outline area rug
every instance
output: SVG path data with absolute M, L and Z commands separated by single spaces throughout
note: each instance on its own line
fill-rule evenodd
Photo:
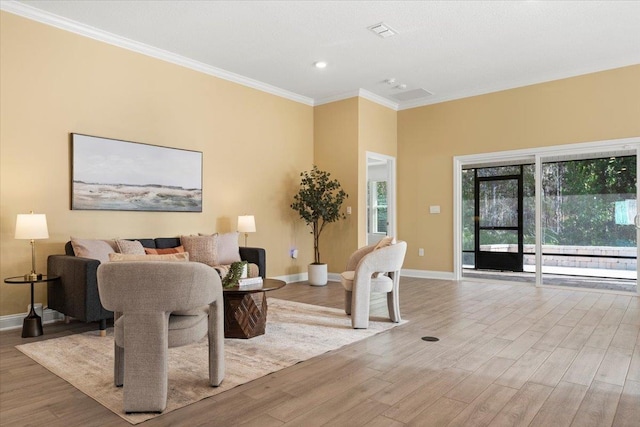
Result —
M 208 387 L 208 354 L 206 338 L 198 344 L 170 349 L 169 356 L 169 386 L 166 413 L 230 389 L 313 357 L 374 335 L 398 325 L 389 321 L 370 321 L 368 329 L 355 330 L 351 328 L 350 318 L 341 310 L 277 299 L 269 298 L 268 318 L 265 335 L 246 340 L 225 339 L 225 379 L 219 388 Z M 136 424 L 158 416 L 157 414 L 125 414 L 122 409 L 122 389 L 113 386 L 113 332 L 110 328 L 106 338 L 101 338 L 96 331 L 15 346 L 20 351 L 132 424 Z

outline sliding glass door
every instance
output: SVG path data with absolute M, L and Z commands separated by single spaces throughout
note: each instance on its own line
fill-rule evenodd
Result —
M 640 137 L 616 142 L 590 143 L 540 149 L 457 157 L 453 160 L 456 170 L 455 205 L 456 242 L 455 277 L 534 282 L 538 285 L 561 286 L 632 292 L 637 292 L 639 227 L 633 221 L 640 218 L 637 214 L 638 150 L 640 146 Z
M 636 156 L 590 153 L 579 156 L 557 157 L 541 161 L 541 196 L 542 284 L 565 284 L 578 287 L 631 291 L 635 291 L 637 282 L 637 232 L 633 222 L 636 212 Z

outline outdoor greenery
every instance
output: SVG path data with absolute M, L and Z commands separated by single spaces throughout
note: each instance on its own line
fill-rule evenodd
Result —
M 591 246 L 636 246 L 636 231 L 633 225 L 616 223 L 616 203 L 636 199 L 636 156 L 631 156 L 544 163 L 542 169 L 542 184 L 543 195 L 542 218 L 543 244 Z M 480 217 L 483 225 L 517 225 L 517 189 L 515 180 L 482 182 L 480 190 Z M 523 227 L 525 244 L 535 243 L 535 182 L 533 165 L 523 165 Z M 474 208 L 474 184 L 476 169 L 463 170 L 463 250 L 474 250 Z M 517 243 L 516 235 L 511 231 L 490 230 L 481 234 L 481 244 L 504 243 Z M 520 166 L 507 166 L 478 169 L 478 176 L 500 176 L 518 174 Z
M 346 217 L 340 210 L 342 204 L 348 196 L 343 190 L 338 180 L 334 179 L 330 179 L 330 173 L 320 170 L 314 165 L 312 171 L 305 171 L 300 174 L 301 178 L 300 188 L 297 194 L 294 195 L 294 202 L 289 206 L 299 214 L 300 218 L 304 220 L 307 225 L 311 227 L 314 238 L 314 264 L 320 264 L 319 239 L 322 232 L 327 224 L 337 221 Z
M 545 243 L 571 245 L 596 246 L 636 246 L 636 230 L 633 225 L 615 224 L 615 202 L 636 199 L 636 156 L 610 158 L 563 162 L 547 164 L 543 169 L 543 188 L 545 199 L 543 214 L 543 225 L 545 233 Z
M 385 234 L 387 233 L 387 216 L 388 212 L 387 199 L 387 181 L 371 181 L 367 187 L 367 197 L 371 205 L 371 194 L 372 190 L 375 190 L 376 194 L 374 206 L 368 206 L 367 225 L 367 232 Z M 374 220 L 373 224 L 368 222 Z

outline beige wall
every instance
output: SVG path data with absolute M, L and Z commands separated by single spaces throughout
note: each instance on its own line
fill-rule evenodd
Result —
M 447 272 L 453 272 L 453 157 L 459 155 L 483 153 L 640 136 L 640 66 L 633 66 L 433 105 L 398 112 L 398 171 L 399 237 L 408 240 L 408 250 L 404 268 Z M 429 215 L 429 205 L 440 205 L 442 214 Z M 419 247 L 425 248 L 425 257 L 418 257 Z
M 366 99 L 360 97 L 359 106 L 359 126 L 358 183 L 359 196 L 357 201 L 358 211 L 358 238 L 357 247 L 365 246 L 366 242 L 366 193 L 367 189 L 366 174 L 367 170 L 366 157 L 366 152 L 372 152 L 397 158 L 397 111 L 382 106 Z
M 13 239 L 16 214 L 32 211 L 47 214 L 50 238 L 37 242 L 38 271 L 45 272 L 47 255 L 61 252 L 70 235 L 87 238 L 154 237 L 207 232 L 235 230 L 237 215 L 248 213 L 256 215 L 257 232 L 249 235 L 249 245 L 267 248 L 268 275 L 273 276 L 306 272 L 306 264 L 312 260 L 312 240 L 289 206 L 297 187 L 299 172 L 310 168 L 313 162 L 313 108 L 288 100 L 2 12 L 0 16 L 0 257 L 1 278 L 23 274 L 31 268 L 29 242 Z M 203 213 L 168 213 L 71 211 L 69 199 L 70 185 L 69 136 L 73 132 L 203 152 Z M 2 284 L 0 288 L 0 315 L 24 313 L 29 302 L 29 287 Z M 37 285 L 36 302 L 46 303 L 46 285 Z M 301 248 L 299 260 L 293 260 L 288 255 L 292 246 Z
M 340 220 L 327 226 L 320 238 L 320 245 L 321 261 L 327 263 L 329 272 L 342 272 L 348 256 L 357 245 L 358 220 L 357 198 L 358 190 L 358 169 L 353 166 L 358 164 L 358 97 L 348 99 L 319 106 L 314 108 L 314 162 L 321 169 L 331 173 L 331 177 L 339 180 L 343 189 L 349 196 L 343 205 L 343 213 L 347 206 L 352 206 L 353 213 L 344 220 Z
M 314 109 L 314 159 L 318 167 L 328 171 L 339 180 L 343 188 L 349 195 L 343 206 L 343 213 L 349 205 L 353 211 L 345 219 L 327 226 L 321 238 L 320 248 L 323 262 L 327 262 L 329 272 L 338 273 L 342 272 L 351 253 L 366 243 L 366 152 L 370 151 L 395 157 L 397 153 L 397 112 L 363 98 L 358 97 L 319 106 Z
M 259 231 L 249 236 L 249 245 L 267 248 L 269 276 L 303 273 L 313 257 L 310 231 L 288 206 L 298 187 L 300 171 L 310 169 L 313 162 L 339 179 L 350 197 L 345 204 L 354 210 L 346 220 L 329 225 L 321 243 L 322 256 L 332 272 L 341 272 L 349 254 L 365 241 L 365 151 L 398 157 L 398 237 L 410 243 L 404 268 L 437 271 L 453 271 L 452 188 L 452 158 L 460 155 L 640 136 L 640 66 L 629 67 L 397 112 L 361 98 L 353 98 L 313 108 L 2 12 L 0 25 L 0 277 L 20 275 L 30 270 L 29 242 L 13 240 L 16 214 L 31 211 L 47 214 L 51 239 L 38 241 L 38 270 L 45 271 L 47 255 L 61 252 L 70 235 L 89 238 L 150 237 L 234 230 L 237 214 L 254 213 Z M 202 213 L 164 213 L 73 211 L 69 210 L 69 132 L 196 150 L 204 152 L 204 205 Z M 28 287 L 0 284 L 0 315 L 24 313 L 29 297 Z M 37 285 L 36 301 L 46 303 L 45 286 Z M 429 204 L 442 206 L 441 215 L 428 215 Z M 289 250 L 295 246 L 301 252 L 297 261 L 289 258 Z M 418 247 L 426 248 L 426 257 L 417 257 Z

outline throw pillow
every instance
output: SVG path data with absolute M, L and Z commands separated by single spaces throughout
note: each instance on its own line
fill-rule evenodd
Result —
M 75 256 L 80 257 L 95 259 L 99 260 L 101 262 L 105 262 L 109 261 L 109 253 L 117 253 L 117 247 L 115 241 L 111 240 L 78 239 L 71 236 L 71 244 L 73 248 Z
M 395 237 L 390 236 L 386 236 L 379 241 L 375 247 L 374 250 L 380 249 L 380 248 L 392 245 L 396 243 L 396 241 Z
M 154 255 L 163 254 L 169 254 L 184 253 L 185 251 L 184 247 L 182 246 L 176 246 L 178 247 L 168 248 L 144 248 L 145 253 L 148 254 L 156 254 Z
M 390 236 L 386 236 L 378 242 L 376 246 L 374 247 L 374 251 L 397 243 L 395 237 Z M 383 272 L 377 272 L 372 275 L 372 278 L 376 278 L 380 276 L 386 274 Z
M 153 255 L 145 255 L 129 254 L 113 253 L 109 254 L 109 260 L 113 262 L 130 261 L 162 261 L 189 262 L 189 253 L 184 252 L 182 253 L 171 254 Z
M 119 239 L 115 241 L 120 254 L 126 254 L 145 255 L 145 252 L 144 248 L 140 242 L 136 240 L 132 241 L 128 240 Z
M 217 235 L 210 236 L 181 236 L 181 245 L 184 247 L 185 251 L 189 253 L 190 261 L 199 262 L 212 266 L 217 265 L 215 254 L 216 243 Z
M 216 257 L 217 265 L 224 265 L 231 264 L 235 262 L 240 262 L 241 260 L 239 252 L 238 238 L 239 234 L 238 232 L 231 232 L 229 233 L 218 234 L 217 238 L 216 253 Z
M 251 278 L 255 277 L 259 277 L 259 268 L 257 264 L 249 263 L 248 266 L 247 277 Z

